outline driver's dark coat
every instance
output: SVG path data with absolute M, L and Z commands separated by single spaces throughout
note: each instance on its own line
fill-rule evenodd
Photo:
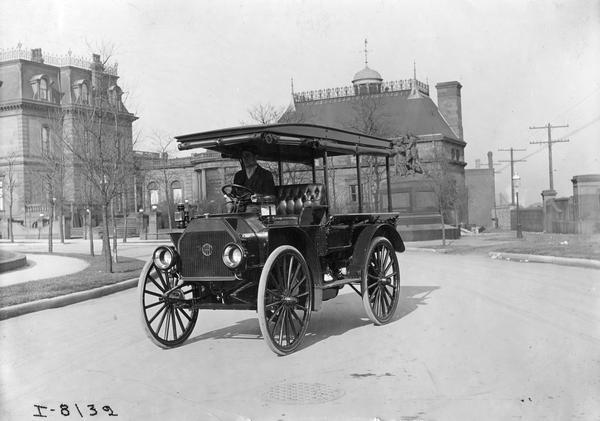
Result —
M 275 186 L 272 173 L 258 165 L 257 166 L 252 176 L 248 178 L 245 170 L 243 169 L 237 172 L 234 177 L 233 183 L 247 187 L 255 193 L 266 195 L 276 195 Z

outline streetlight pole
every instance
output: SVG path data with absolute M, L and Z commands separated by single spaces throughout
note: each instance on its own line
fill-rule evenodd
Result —
M 516 196 L 516 236 L 518 239 L 522 239 L 523 237 L 520 221 L 519 197 L 519 193 L 520 181 L 521 179 L 519 175 L 515 173 L 512 180 L 513 180 L 513 184 Z

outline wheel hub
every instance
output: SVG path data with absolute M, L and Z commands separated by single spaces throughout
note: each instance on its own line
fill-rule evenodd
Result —
M 284 296 L 282 300 L 283 300 L 284 304 L 290 306 L 294 306 L 296 303 L 297 305 L 297 300 L 295 297 L 291 296 Z

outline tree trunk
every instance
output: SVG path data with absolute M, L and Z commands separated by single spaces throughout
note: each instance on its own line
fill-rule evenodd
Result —
M 111 200 L 111 216 L 113 228 L 112 255 L 112 259 L 114 263 L 118 263 L 117 246 L 117 224 L 115 216 L 114 207 L 114 198 L 112 202 Z
M 124 217 L 123 230 L 124 228 L 123 239 L 123 243 L 127 242 L 128 229 L 127 210 L 127 195 L 126 191 L 127 189 L 126 187 L 123 196 L 123 205 L 122 205 Z
M 12 220 L 12 198 L 10 199 L 9 208 L 9 212 L 8 229 L 8 233 L 11 243 L 14 243 L 14 236 Z
M 102 208 L 103 230 L 102 245 L 103 243 L 103 251 L 105 263 L 105 269 L 107 273 L 112 273 L 112 262 L 110 245 L 109 224 L 108 218 L 109 214 L 108 205 L 107 203 L 103 203 L 101 207 Z
M 89 233 L 88 237 L 89 239 L 90 253 L 91 256 L 95 256 L 94 249 L 93 236 L 92 217 L 91 211 L 90 209 L 89 216 L 89 223 L 87 227 L 89 229 Z M 87 214 L 87 210 L 86 213 L 86 219 L 88 218 Z
M 61 245 L 65 243 L 64 226 L 64 218 L 62 208 L 62 200 L 61 202 L 58 211 L 59 231 Z
M 48 251 L 49 253 L 53 253 L 53 231 L 54 211 L 54 204 L 51 205 L 51 206 L 49 222 L 48 241 Z
M 446 241 L 445 224 L 445 220 L 443 211 L 441 211 L 441 220 L 442 238 L 442 245 L 444 246 L 446 245 Z
M 172 218 L 171 216 L 172 208 L 169 191 L 167 186 L 167 195 L 166 193 L 167 205 L 168 223 L 169 229 L 171 232 L 172 228 Z

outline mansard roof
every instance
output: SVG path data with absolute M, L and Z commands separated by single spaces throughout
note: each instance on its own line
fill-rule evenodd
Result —
M 440 113 L 436 105 L 430 97 L 424 95 L 417 98 L 409 98 L 409 91 L 403 91 L 368 95 L 361 95 L 342 98 L 303 102 L 295 103 L 297 121 L 334 127 L 342 129 L 352 129 L 356 127 L 361 101 L 366 101 L 364 106 L 373 107 L 377 122 L 382 132 L 386 133 L 385 137 L 391 138 L 410 134 L 419 136 L 430 135 L 441 135 L 446 138 L 461 142 Z

